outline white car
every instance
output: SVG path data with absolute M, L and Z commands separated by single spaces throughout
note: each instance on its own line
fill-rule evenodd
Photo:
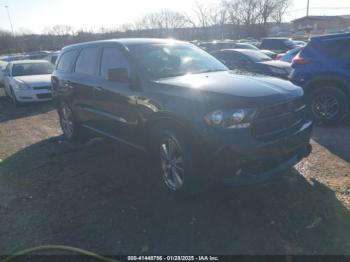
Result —
M 50 62 L 54 65 L 55 65 L 57 59 L 60 53 L 60 51 L 55 51 L 57 52 L 52 52 L 43 58 L 43 60 L 46 60 Z
M 6 68 L 5 86 L 5 91 L 6 95 L 10 98 L 15 106 L 19 105 L 21 103 L 35 102 L 42 101 L 47 101 L 52 99 L 51 88 L 51 74 L 53 70 L 53 65 L 49 62 L 45 60 L 21 60 L 19 61 L 15 61 L 9 62 Z
M 5 72 L 6 68 L 7 62 L 3 61 L 0 60 L 0 86 L 1 88 L 4 84 L 4 82 L 6 74 Z

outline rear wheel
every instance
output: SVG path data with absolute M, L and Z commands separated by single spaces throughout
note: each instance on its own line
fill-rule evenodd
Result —
M 349 102 L 348 98 L 344 92 L 338 88 L 333 86 L 324 86 L 326 87 L 321 87 L 314 90 L 311 96 L 310 101 L 311 108 L 314 118 L 319 121 L 326 124 L 337 124 L 341 122 L 347 115 L 349 111 Z
M 73 112 L 70 106 L 65 102 L 61 102 L 58 107 L 59 119 L 61 127 L 62 130 L 65 138 L 70 141 L 78 141 L 83 140 L 84 137 L 85 139 L 85 134 L 82 129 L 82 128 L 76 120 L 74 116 Z

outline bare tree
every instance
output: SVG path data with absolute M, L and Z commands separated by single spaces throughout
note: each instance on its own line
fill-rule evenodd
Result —
M 278 0 L 278 1 L 273 12 L 272 13 L 272 18 L 277 24 L 281 24 L 283 20 L 284 15 L 285 15 L 287 10 L 290 6 L 291 2 L 290 0 Z
M 52 27 L 48 27 L 44 29 L 44 33 L 51 35 L 62 36 L 70 35 L 74 34 L 74 32 L 73 27 L 72 27 L 68 25 L 56 25 Z

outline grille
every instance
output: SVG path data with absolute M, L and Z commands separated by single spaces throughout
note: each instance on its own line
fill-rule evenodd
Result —
M 49 93 L 45 94 L 37 94 L 37 97 L 40 99 L 47 99 L 52 97 L 53 96 Z
M 51 86 L 41 86 L 39 87 L 33 87 L 34 90 L 51 90 Z
M 265 108 L 259 111 L 253 123 L 253 133 L 256 138 L 260 140 L 268 140 L 277 139 L 286 135 L 292 132 L 301 126 L 305 117 L 306 111 L 306 106 L 303 98 L 297 98 L 297 99 L 284 103 L 282 103 Z

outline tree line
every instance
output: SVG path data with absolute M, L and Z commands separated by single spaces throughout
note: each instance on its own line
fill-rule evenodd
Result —
M 57 25 L 44 29 L 42 34 L 33 34 L 24 31 L 13 36 L 10 32 L 0 30 L 0 53 L 12 53 L 39 50 L 58 50 L 66 45 L 81 42 L 94 40 L 125 37 L 170 37 L 187 40 L 223 39 L 227 38 L 234 39 L 248 36 L 261 37 L 266 35 L 267 31 L 271 24 L 281 24 L 291 1 L 292 0 L 223 0 L 219 3 L 205 4 L 197 2 L 194 8 L 186 13 L 182 13 L 166 9 L 156 12 L 149 13 L 132 23 L 124 24 L 111 29 L 101 28 L 97 31 L 84 29 L 76 30 L 72 27 L 67 25 Z

